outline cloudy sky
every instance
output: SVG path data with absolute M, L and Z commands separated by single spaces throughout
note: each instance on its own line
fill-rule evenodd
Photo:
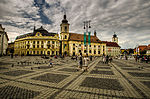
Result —
M 86 30 L 83 29 L 83 21 L 90 20 L 91 20 L 91 27 L 93 27 L 89 30 L 93 33 L 95 29 L 97 31 L 97 35 L 100 40 L 106 41 L 110 41 L 112 40 L 112 36 L 114 32 L 118 35 L 119 39 L 119 45 L 123 48 L 133 48 L 138 45 L 150 44 L 150 0 L 0 0 L 0 24 L 2 24 L 8 34 L 10 41 L 8 42 L 14 41 L 17 35 L 18 36 L 27 33 L 32 32 L 33 30 L 34 24 L 38 29 L 41 25 L 50 32 L 56 32 L 60 33 L 60 25 L 63 18 L 64 11 L 66 11 L 67 18 L 70 24 L 70 32 L 77 33 L 82 33 Z

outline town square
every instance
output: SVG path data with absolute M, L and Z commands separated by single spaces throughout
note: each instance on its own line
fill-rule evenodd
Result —
M 79 1 L 75 0 L 1 0 L 0 3 L 0 78 L 0 99 L 150 99 L 150 23 L 150 19 L 149 15 L 150 7 L 150 1 L 146 0 L 132 0 L 134 1 L 126 0 L 83 0 Z

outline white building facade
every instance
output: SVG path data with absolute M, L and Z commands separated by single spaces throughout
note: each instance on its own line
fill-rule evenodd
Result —
M 6 55 L 7 51 L 6 53 L 6 50 L 8 46 L 8 40 L 9 40 L 6 32 L 5 31 L 5 27 L 4 29 L 0 23 L 0 56 Z

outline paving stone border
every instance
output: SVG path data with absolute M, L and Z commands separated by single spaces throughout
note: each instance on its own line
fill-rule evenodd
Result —
M 140 77 L 150 77 L 150 73 L 145 73 L 133 72 L 128 72 L 131 76 Z
M 58 71 L 62 71 L 71 72 L 77 72 L 78 70 L 79 69 L 71 68 L 61 68 L 63 69 L 59 69 Z
M 111 71 L 107 71 L 97 70 L 93 70 L 89 73 L 92 74 L 104 74 L 109 75 L 113 75 L 115 74 Z

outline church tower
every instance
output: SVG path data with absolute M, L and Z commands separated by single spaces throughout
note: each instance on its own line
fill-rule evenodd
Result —
M 67 19 L 66 18 L 66 14 L 64 14 L 64 17 L 60 26 L 61 27 L 61 31 L 60 36 L 61 40 L 60 45 L 61 43 L 60 48 L 60 54 L 63 55 L 69 55 L 69 46 L 68 42 L 69 36 L 69 24 Z
M 61 26 L 60 24 L 61 30 L 61 34 L 60 32 L 61 38 L 61 40 L 68 40 L 69 36 L 69 24 L 67 19 L 66 18 L 66 14 L 64 14 L 64 19 L 62 21 Z
M 112 42 L 116 42 L 118 45 L 118 38 L 116 34 L 115 35 L 115 31 L 114 34 L 112 38 Z

